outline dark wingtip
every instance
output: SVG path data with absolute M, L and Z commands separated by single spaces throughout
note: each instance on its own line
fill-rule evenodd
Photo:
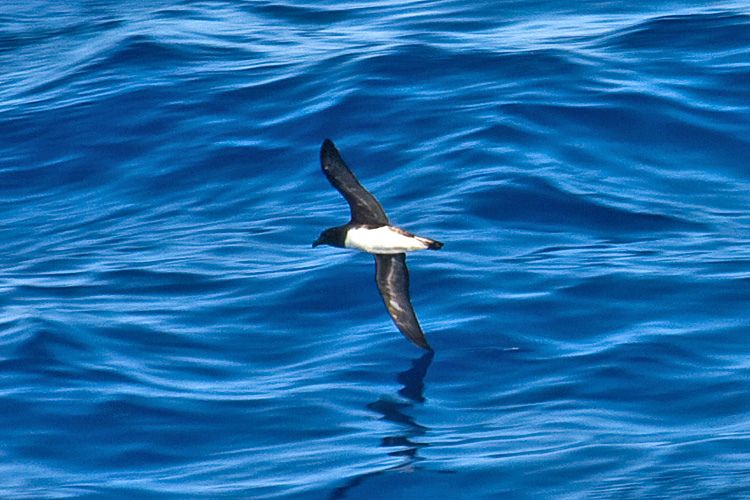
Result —
M 415 345 L 425 350 L 430 352 L 434 352 L 433 348 L 429 345 L 426 339 L 423 334 L 419 331 L 419 335 L 411 334 L 413 335 L 406 335 L 409 340 Z
M 428 249 L 434 250 L 438 250 L 442 248 L 443 248 L 444 244 L 443 243 L 438 241 L 432 240 L 430 244 L 428 245 Z
M 325 169 L 327 165 L 333 163 L 339 159 L 340 155 L 334 143 L 330 139 L 326 138 L 323 142 L 321 146 L 320 154 L 321 166 Z
M 325 138 L 321 146 L 321 157 L 325 157 L 327 155 L 338 152 L 337 151 L 336 147 L 332 140 Z

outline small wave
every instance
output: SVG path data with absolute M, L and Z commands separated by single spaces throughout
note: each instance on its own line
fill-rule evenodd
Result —
M 526 177 L 512 180 L 489 189 L 475 191 L 470 196 L 470 202 L 474 212 L 479 216 L 497 221 L 522 224 L 527 227 L 570 228 L 579 231 L 619 236 L 644 234 L 657 232 L 694 230 L 702 228 L 698 224 L 669 215 L 624 209 L 595 201 L 586 196 L 569 192 L 555 186 L 540 178 Z
M 697 53 L 715 53 L 728 50 L 734 50 L 739 47 L 747 47 L 750 42 L 750 17 L 744 13 L 729 11 L 710 13 L 697 13 L 661 16 L 650 18 L 602 37 L 600 44 L 607 47 L 616 47 L 630 51 L 651 50 L 669 53 L 671 58 L 681 51 L 689 51 L 693 56 Z M 690 32 L 690 36 L 683 35 Z

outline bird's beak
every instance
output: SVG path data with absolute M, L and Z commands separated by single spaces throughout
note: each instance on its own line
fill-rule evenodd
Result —
M 314 248 L 322 244 L 319 238 L 312 243 L 312 247 Z

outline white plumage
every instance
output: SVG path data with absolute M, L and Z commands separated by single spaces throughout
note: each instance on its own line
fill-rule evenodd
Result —
M 351 248 L 375 254 L 395 254 L 418 250 L 424 250 L 428 248 L 428 243 L 425 239 L 410 234 L 390 226 L 383 226 L 376 228 L 351 228 L 346 232 L 345 245 L 347 248 Z

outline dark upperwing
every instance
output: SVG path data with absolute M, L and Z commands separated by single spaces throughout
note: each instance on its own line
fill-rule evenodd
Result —
M 372 194 L 367 191 L 359 182 L 343 160 L 339 152 L 331 140 L 325 139 L 321 148 L 321 167 L 329 182 L 344 196 L 351 209 L 351 223 L 382 225 L 388 224 L 388 219 L 382 207 Z
M 376 268 L 376 281 L 384 302 L 395 324 L 404 336 L 423 349 L 432 350 L 427 342 L 414 312 L 409 295 L 409 277 L 405 259 L 405 253 L 388 255 L 380 254 L 375 254 Z

